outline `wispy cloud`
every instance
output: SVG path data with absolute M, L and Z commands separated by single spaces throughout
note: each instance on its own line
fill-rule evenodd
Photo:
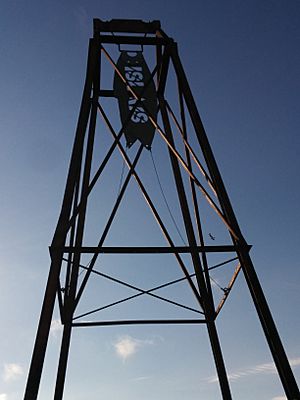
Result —
M 85 33 L 89 31 L 90 25 L 89 17 L 87 12 L 85 8 L 82 6 L 77 6 L 73 11 L 73 13 L 81 30 Z
M 288 399 L 284 396 L 276 396 L 278 397 L 273 397 L 272 400 L 286 400 Z
M 8 400 L 7 394 L 3 393 L 1 394 L 0 395 L 0 400 Z
M 23 369 L 21 365 L 15 363 L 11 363 L 9 364 L 5 364 L 4 367 L 4 371 L 2 376 L 4 381 L 6 382 L 10 382 L 16 380 L 21 376 L 23 375 Z M 6 397 L 5 396 L 7 395 L 3 394 L 5 400 Z M 2 400 L 1 397 L 0 400 Z
M 61 331 L 62 331 L 63 327 L 59 319 L 53 319 L 51 322 L 50 330 L 50 334 L 54 337 L 56 338 Z
M 153 340 L 142 340 L 134 338 L 130 336 L 124 336 L 120 338 L 113 344 L 116 354 L 124 361 L 136 354 L 139 349 L 147 345 L 151 345 L 155 344 Z
M 242 378 L 253 375 L 265 375 L 277 373 L 277 370 L 274 363 L 273 362 L 271 363 L 259 364 L 253 367 L 242 369 L 228 374 L 228 379 L 231 381 L 235 381 Z M 290 365 L 295 367 L 300 365 L 300 358 L 297 358 L 289 360 L 290 364 Z M 207 379 L 209 383 L 214 383 L 218 382 L 218 380 L 217 376 L 214 376 Z M 285 400 L 285 397 L 279 397 L 274 399 L 272 400 Z
M 132 381 L 135 382 L 145 381 L 150 379 L 153 377 L 149 376 L 142 376 L 134 378 L 133 377 Z M 1 397 L 0 399 L 1 400 Z

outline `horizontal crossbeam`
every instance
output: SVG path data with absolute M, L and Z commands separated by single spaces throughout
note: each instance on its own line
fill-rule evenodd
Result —
M 233 245 L 217 245 L 215 246 L 197 246 L 193 247 L 189 246 L 176 246 L 172 247 L 166 246 L 153 247 L 149 246 L 144 247 L 138 246 L 139 247 L 133 246 L 125 246 L 97 247 L 89 247 L 85 246 L 81 247 L 73 247 L 67 246 L 60 248 L 50 247 L 51 252 L 57 250 L 62 251 L 65 253 L 78 253 L 109 254 L 163 254 L 186 253 L 192 253 L 193 251 L 210 253 L 237 252 L 237 247 Z M 251 246 L 248 246 L 248 250 L 250 250 Z
M 126 45 L 124 44 L 141 45 L 153 45 L 151 46 L 160 45 L 166 45 L 170 43 L 171 39 L 160 38 L 156 37 L 143 37 L 131 36 L 127 36 L 113 35 L 115 36 L 107 35 L 101 35 L 101 43 L 106 44 L 121 44 Z
M 109 21 L 104 21 L 100 19 L 96 18 L 93 20 L 94 24 L 94 30 L 96 34 L 102 32 L 115 32 L 138 33 L 148 33 L 155 34 L 157 30 L 161 29 L 160 21 L 156 20 L 151 21 L 147 22 L 141 20 L 137 20 L 129 19 L 131 20 L 121 19 L 113 19 Z
M 72 326 L 75 327 L 83 327 L 104 326 L 127 325 L 137 325 L 156 324 L 154 325 L 161 324 L 197 324 L 206 323 L 206 319 L 163 319 L 161 320 L 130 320 L 108 321 L 83 322 L 73 323 Z

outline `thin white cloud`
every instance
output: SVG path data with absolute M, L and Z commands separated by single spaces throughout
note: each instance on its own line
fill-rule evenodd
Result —
M 272 400 L 286 400 L 288 399 L 284 396 L 275 396 L 277 397 L 273 397 Z
M 273 363 L 268 363 L 256 365 L 256 366 L 244 369 L 228 374 L 228 379 L 231 381 L 235 381 L 242 378 L 253 375 L 265 375 L 278 373 L 274 363 L 272 362 Z M 300 358 L 297 358 L 289 360 L 291 366 L 295 367 L 300 365 Z M 207 379 L 209 383 L 214 383 L 218 382 L 218 380 L 217 376 L 214 376 Z M 285 397 L 279 397 L 278 400 L 285 400 Z
M 83 6 L 77 6 L 73 11 L 73 13 L 78 24 L 80 28 L 84 33 L 89 32 L 90 28 L 90 22 L 88 14 L 86 10 Z
M 113 344 L 116 354 L 124 361 L 136 354 L 139 349 L 147 345 L 151 345 L 154 344 L 153 340 L 142 340 L 134 338 L 130 336 L 124 336 L 120 338 Z
M 152 378 L 151 376 L 142 376 L 134 378 L 131 380 L 134 382 L 138 382 L 148 380 Z
M 295 366 L 299 366 L 300 364 L 300 357 L 298 358 L 297 358 L 289 360 L 289 362 L 292 367 Z
M 0 395 L 0 400 L 8 400 L 7 394 L 3 393 L 1 394 Z
M 61 331 L 62 331 L 63 327 L 59 319 L 53 319 L 51 322 L 50 330 L 50 334 L 54 337 L 56 338 Z
M 23 375 L 23 369 L 21 365 L 15 363 L 11 363 L 9 364 L 5 364 L 4 367 L 4 371 L 2 376 L 4 381 L 6 382 L 10 382 L 16 380 Z

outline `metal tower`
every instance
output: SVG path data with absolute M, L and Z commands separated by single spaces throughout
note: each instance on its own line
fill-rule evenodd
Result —
M 232 398 L 216 326 L 216 320 L 230 292 L 238 274 L 242 270 L 285 392 L 288 399 L 300 399 L 299 391 L 259 281 L 249 255 L 250 248 L 241 232 L 209 143 L 174 41 L 163 32 L 159 21 L 145 22 L 138 20 L 113 20 L 105 22 L 95 18 L 93 37 L 89 43 L 86 77 L 76 133 L 61 211 L 50 249 L 51 265 L 25 392 L 24 400 L 37 400 L 54 307 L 57 297 L 63 328 L 63 332 L 55 390 L 54 400 L 62 400 L 72 331 L 75 327 L 142 324 L 202 324 L 206 325 L 219 380 L 222 398 L 228 400 Z M 166 246 L 106 246 L 107 238 L 126 193 L 130 190 L 131 181 L 136 183 L 166 241 Z M 150 289 L 143 289 L 96 269 L 97 258 L 117 255 L 128 254 L 132 259 L 132 264 L 137 254 L 171 254 L 182 272 L 181 278 L 163 283 Z M 165 169 L 169 168 L 173 181 L 170 183 L 176 196 L 181 224 L 184 228 L 183 245 L 177 245 L 172 230 L 168 228 L 138 169 L 141 154 L 149 156 L 158 141 L 166 152 Z M 85 320 L 84 317 L 143 295 L 157 299 L 194 314 L 194 318 L 182 318 Z M 90 214 L 95 221 L 93 233 L 99 228 L 101 238 L 91 246 L 91 235 L 86 234 L 87 215 L 90 211 L 90 200 L 93 193 L 98 189 L 100 203 L 104 188 L 102 178 L 112 162 L 120 155 L 128 169 L 123 175 L 115 201 L 110 207 L 107 220 L 100 223 L 95 214 Z M 101 279 L 106 279 L 135 290 L 136 294 L 78 315 L 78 308 L 90 280 L 95 274 Z M 180 281 L 186 283 L 195 299 L 196 307 L 187 306 L 179 299 L 175 301 L 156 294 L 160 289 L 174 285 Z M 211 283 L 211 270 L 224 267 L 235 262 L 233 275 L 223 290 L 218 303 L 214 287 Z M 213 233 L 207 231 L 204 210 L 205 206 L 223 227 L 228 239 L 227 244 L 219 244 Z M 96 147 L 99 123 L 101 131 L 104 127 L 113 141 Z M 219 257 L 219 263 L 211 265 L 212 255 Z M 168 206 L 176 230 L 180 230 Z M 104 87 L 111 81 L 111 88 Z M 151 62 L 146 61 L 147 56 L 151 58 Z M 107 205 L 103 200 L 102 209 Z M 108 63 L 111 70 L 109 76 Z

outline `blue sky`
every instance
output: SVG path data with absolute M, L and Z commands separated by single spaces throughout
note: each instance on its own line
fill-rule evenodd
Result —
M 254 245 L 251 254 L 298 382 L 300 378 L 299 309 L 300 280 L 298 251 L 299 245 L 299 167 L 300 77 L 299 28 L 300 6 L 299 1 L 190 1 L 186 2 L 136 1 L 45 1 L 4 1 L 1 5 L 0 73 L 1 79 L 0 102 L 1 138 L 0 177 L 1 186 L 0 319 L 0 400 L 16 400 L 22 398 L 49 266 L 48 250 L 59 213 L 82 92 L 86 61 L 88 40 L 92 32 L 92 19 L 133 18 L 148 20 L 159 19 L 164 30 L 178 42 L 180 54 L 205 126 L 242 230 L 248 242 Z M 220 395 L 205 327 L 150 327 L 142 327 L 74 330 L 65 395 L 65 399 L 137 399 L 197 398 L 218 399 Z M 233 397 L 242 399 L 281 400 L 285 398 L 244 280 L 241 274 L 217 323 L 230 380 Z M 123 215 L 120 209 L 119 224 L 130 223 L 130 233 L 135 242 L 141 244 L 141 228 L 147 228 L 149 243 L 164 244 L 151 218 L 145 217 L 145 226 L 134 222 L 137 214 L 146 215 L 147 211 L 133 183 L 129 186 L 133 194 L 125 202 Z M 39 399 L 52 399 L 60 333 L 56 309 Z M 173 276 L 172 260 L 165 257 L 163 273 L 153 257 L 153 271 L 149 272 L 149 263 L 142 264 L 138 275 L 133 271 L 135 283 L 146 288 L 180 274 L 178 268 Z M 163 168 L 164 161 L 161 141 L 156 136 L 153 145 L 153 153 L 176 218 L 179 212 L 173 198 L 173 185 Z M 143 154 L 140 172 L 158 200 L 160 195 L 151 185 L 154 174 L 149 154 Z M 155 316 L 155 304 L 146 299 L 139 303 L 133 303 L 115 313 L 146 311 Z M 102 193 L 100 187 L 96 194 L 104 196 L 104 204 L 113 201 L 119 183 L 118 179 Z M 97 301 L 98 285 L 95 281 L 89 289 L 85 306 Z M 94 201 L 98 225 L 105 220 L 96 196 Z M 222 229 L 210 218 L 208 227 L 219 239 Z M 102 267 L 115 273 L 120 260 L 110 265 L 104 257 Z M 105 302 L 113 295 L 104 283 L 101 289 Z M 115 230 L 110 238 L 125 242 L 126 237 Z M 120 178 L 122 163 L 116 157 L 114 171 Z M 190 300 L 183 286 L 173 293 Z M 122 271 L 129 271 L 132 263 L 125 257 Z M 222 271 L 213 276 L 222 283 Z M 176 242 L 181 244 L 176 232 L 171 226 Z M 168 219 L 160 197 L 162 214 Z M 168 313 L 169 309 L 162 306 L 158 311 Z M 140 200 L 132 210 L 132 199 Z M 92 226 L 89 232 L 91 238 L 96 228 Z M 124 296 L 122 290 L 117 289 L 117 296 Z M 107 89 L 113 83 L 107 80 Z

